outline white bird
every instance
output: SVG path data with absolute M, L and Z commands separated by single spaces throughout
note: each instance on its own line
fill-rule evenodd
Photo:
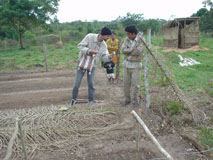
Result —
M 178 55 L 178 56 L 180 60 L 179 64 L 181 65 L 179 66 L 190 66 L 198 64 L 202 64 L 199 62 L 198 62 L 195 60 L 191 58 L 184 58 L 180 55 Z

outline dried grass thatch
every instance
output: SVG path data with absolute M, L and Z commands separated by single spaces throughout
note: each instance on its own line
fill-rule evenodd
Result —
M 79 145 L 91 138 L 99 134 L 107 132 L 107 131 L 125 128 L 126 126 L 118 122 L 118 118 L 115 109 L 87 106 L 83 107 L 78 106 L 66 112 L 59 111 L 57 106 L 35 108 L 33 109 L 12 110 L 7 112 L 3 111 L 0 112 L 0 150 L 6 150 L 9 142 L 17 127 L 16 123 L 18 118 L 22 128 L 26 151 L 29 159 L 33 158 L 36 150 L 58 150 L 65 151 L 68 147 L 74 154 L 78 149 Z M 23 154 L 22 152 L 22 148 L 20 144 L 20 131 L 14 140 L 12 149 L 12 153 L 11 158 L 16 159 L 14 158 L 19 157 Z

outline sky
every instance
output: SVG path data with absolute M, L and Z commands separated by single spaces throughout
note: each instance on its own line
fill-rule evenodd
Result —
M 78 20 L 85 21 L 92 21 L 96 20 L 101 21 L 109 21 L 114 20 L 120 16 L 125 16 L 127 12 L 138 14 L 140 13 L 144 14 L 144 18 L 147 19 L 153 18 L 155 19 L 157 18 L 169 20 L 176 18 L 188 17 L 197 12 L 201 8 L 203 7 L 202 2 L 204 0 L 105 0 L 107 1 L 99 0 L 60 0 L 59 5 L 59 10 L 57 14 L 58 19 L 61 23 L 66 22 L 70 22 Z

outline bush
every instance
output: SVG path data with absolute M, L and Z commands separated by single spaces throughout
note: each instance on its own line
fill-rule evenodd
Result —
M 201 131 L 200 141 L 208 148 L 212 148 L 213 146 L 213 129 L 211 129 L 205 128 L 201 126 L 200 128 L 199 126 L 199 130 Z
M 172 115 L 176 115 L 180 113 L 184 110 L 184 105 L 182 104 L 180 104 L 176 102 L 166 102 L 165 105 L 165 110 L 171 114 Z
M 33 39 L 37 36 L 35 34 L 29 31 L 26 31 L 23 36 L 23 38 L 28 40 L 29 39 Z
M 69 34 L 70 35 L 72 40 L 78 40 L 82 39 L 84 35 L 80 32 L 76 30 L 72 31 L 70 31 Z

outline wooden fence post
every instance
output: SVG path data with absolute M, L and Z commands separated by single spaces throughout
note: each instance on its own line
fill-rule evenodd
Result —
M 47 45 L 43 44 L 44 56 L 45 62 L 46 72 L 48 72 L 48 68 L 47 55 L 46 46 Z
M 7 49 L 7 40 L 4 40 L 4 48 Z
M 120 70 L 120 53 L 121 43 L 121 39 L 119 39 L 119 47 L 116 54 L 117 59 L 116 63 L 117 61 L 116 68 L 116 78 L 114 78 L 118 81 L 119 80 Z
M 147 51 L 144 69 L 144 81 L 145 85 L 146 97 L 146 107 L 149 108 L 150 108 L 150 99 L 149 86 L 148 77 L 148 73 L 149 69 L 148 71 L 149 60 L 150 54 L 148 50 Z M 147 31 L 147 43 L 150 50 L 151 47 L 151 31 L 150 27 Z

